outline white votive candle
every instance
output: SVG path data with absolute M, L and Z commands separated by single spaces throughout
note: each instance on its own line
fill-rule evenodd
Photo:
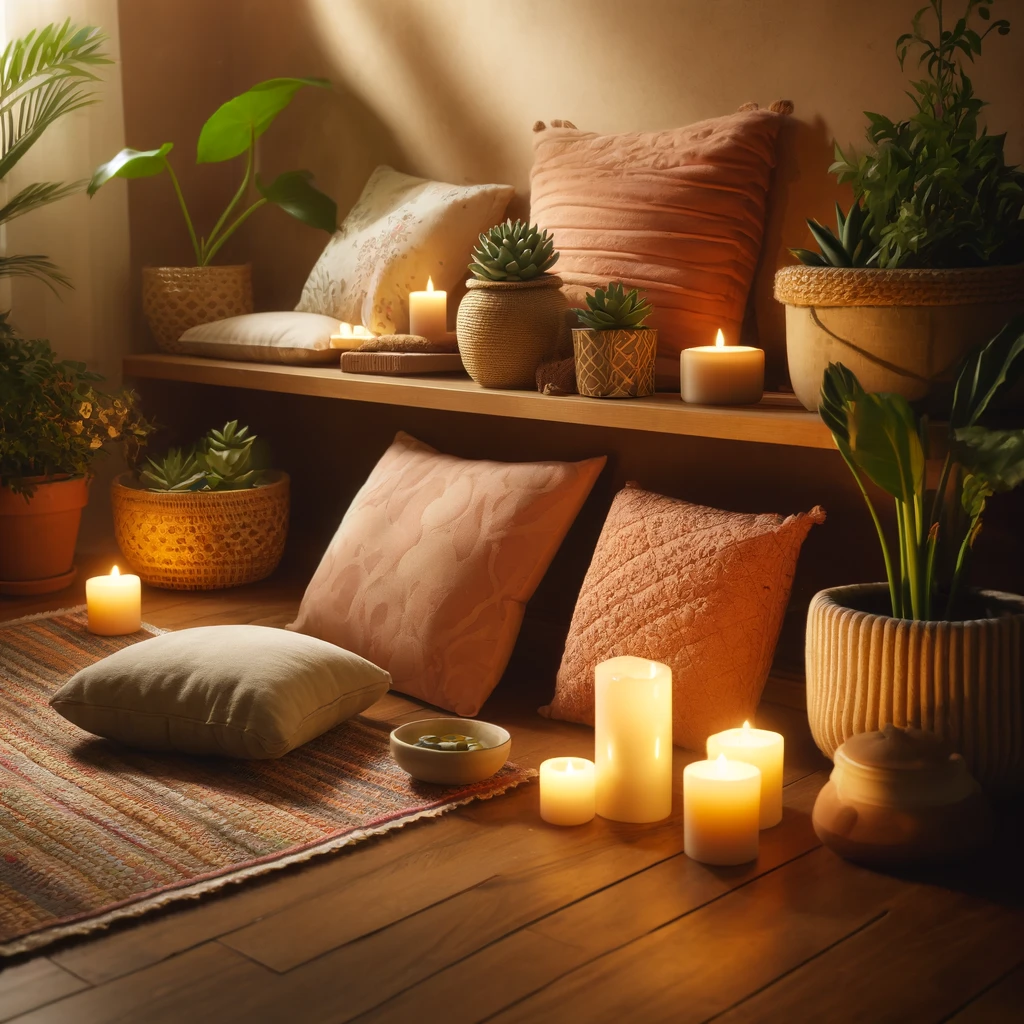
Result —
M 595 709 L 596 811 L 601 817 L 626 822 L 654 822 L 670 816 L 672 805 L 672 671 L 667 665 L 639 658 L 624 656 L 611 659 L 597 665 L 595 672 Z
M 447 292 L 442 290 L 435 290 L 432 279 L 428 278 L 426 290 L 409 292 L 409 333 L 432 340 L 443 340 L 447 335 Z
M 782 803 L 784 750 L 784 739 L 780 733 L 753 728 L 745 721 L 743 727 L 720 732 L 709 737 L 707 741 L 707 757 L 712 760 L 723 754 L 727 759 L 745 762 L 755 766 L 761 771 L 760 829 L 773 827 L 782 820 Z
M 141 627 L 141 585 L 139 576 L 130 574 L 120 574 L 117 566 L 113 566 L 110 575 L 93 577 L 86 580 L 86 594 L 88 629 L 94 634 L 108 636 L 128 634 L 138 631 Z
M 557 757 L 543 761 L 540 766 L 540 813 L 543 820 L 553 825 L 570 826 L 583 824 L 592 820 L 595 814 L 595 764 L 590 760 L 574 757 Z
M 685 767 L 683 781 L 684 852 L 693 860 L 712 865 L 736 865 L 755 860 L 758 854 L 759 830 L 760 770 L 746 762 L 730 761 L 721 755 L 717 759 L 694 762 Z
M 374 336 L 370 331 L 361 325 L 353 325 L 346 322 L 340 322 L 338 332 L 330 335 L 330 349 L 353 350 L 360 348 L 363 343 Z
M 764 376 L 764 351 L 758 348 L 725 344 L 723 333 L 719 329 L 714 346 L 700 346 L 682 350 L 680 357 L 681 398 L 687 403 L 713 405 L 741 405 L 758 403 L 763 396 Z

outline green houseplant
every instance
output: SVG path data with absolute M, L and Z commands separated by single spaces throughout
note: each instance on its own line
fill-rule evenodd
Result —
M 887 572 L 887 583 L 836 588 L 816 595 L 809 610 L 807 641 L 808 708 L 815 739 L 829 755 L 850 733 L 879 728 L 888 722 L 934 729 L 952 740 L 980 777 L 991 782 L 1024 783 L 1024 707 L 1021 672 L 1024 661 L 1024 597 L 967 588 L 971 556 L 989 498 L 1024 483 L 1024 428 L 992 425 L 993 411 L 1000 397 L 1024 377 L 1024 316 L 1018 317 L 964 361 L 957 379 L 941 468 L 929 487 L 930 425 L 901 395 L 867 392 L 849 369 L 841 364 L 829 365 L 822 382 L 820 412 L 863 495 L 876 530 Z M 891 497 L 895 506 L 895 543 L 887 536 L 867 481 Z
M 137 474 L 125 473 L 112 484 L 115 533 L 121 551 L 135 572 L 149 585 L 182 590 L 215 589 L 258 581 L 273 572 L 282 557 L 288 529 L 290 480 L 285 472 L 263 469 L 254 434 L 235 420 L 209 432 L 189 449 L 172 448 L 160 459 L 150 458 Z
M 920 72 L 910 83 L 911 110 L 899 119 L 868 111 L 867 149 L 861 152 L 836 146 L 831 172 L 853 191 L 853 203 L 846 214 L 837 203 L 835 231 L 813 219 L 807 222 L 818 250 L 791 249 L 802 265 L 782 269 L 776 277 L 776 297 L 787 304 L 787 345 L 793 388 L 807 409 L 815 408 L 822 373 L 830 361 L 848 364 L 867 390 L 899 393 L 911 401 L 928 399 L 944 411 L 948 407 L 953 375 L 964 355 L 993 335 L 1009 317 L 1024 310 L 1024 172 L 1004 160 L 1005 135 L 989 134 L 978 118 L 986 103 L 977 97 L 967 70 L 992 40 L 1010 33 L 1009 21 L 991 16 L 998 0 L 928 0 L 896 42 L 896 57 L 905 71 L 913 61 Z
M 534 388 L 537 367 L 569 346 L 565 318 L 568 305 L 560 290 L 561 278 L 549 272 L 560 256 L 549 233 L 521 221 L 509 219 L 481 234 L 469 265 L 468 289 L 460 304 L 456 324 L 459 349 L 467 372 L 477 383 L 489 388 Z
M 654 393 L 657 330 L 643 325 L 653 311 L 651 304 L 634 288 L 627 292 L 622 282 L 612 282 L 605 288 L 599 288 L 584 297 L 588 308 L 576 310 L 576 316 L 582 327 L 572 329 L 578 392 L 584 396 L 614 398 L 643 397 Z
M 332 233 L 336 229 L 337 214 L 335 202 L 312 185 L 312 173 L 306 170 L 286 171 L 267 183 L 255 170 L 256 143 L 301 88 L 330 88 L 327 80 L 310 78 L 276 78 L 259 83 L 220 106 L 203 125 L 196 146 L 196 164 L 219 163 L 240 158 L 245 162 L 239 187 L 207 234 L 197 231 L 169 157 L 174 144 L 166 142 L 156 149 L 142 151 L 126 148 L 97 168 L 87 188 L 90 196 L 113 178 L 135 179 L 167 174 L 179 204 L 197 265 L 191 268 L 143 268 L 143 303 L 148 322 L 161 348 L 173 351 L 182 332 L 191 326 L 252 311 L 250 266 L 214 266 L 212 262 L 228 239 L 259 209 L 271 204 L 310 226 Z

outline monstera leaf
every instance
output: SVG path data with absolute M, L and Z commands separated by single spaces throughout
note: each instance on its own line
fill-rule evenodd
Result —
M 267 186 L 257 176 L 255 181 L 257 189 L 263 197 L 303 223 L 330 233 L 335 232 L 337 225 L 337 211 L 335 201 L 312 185 L 313 174 L 307 170 L 284 172 Z

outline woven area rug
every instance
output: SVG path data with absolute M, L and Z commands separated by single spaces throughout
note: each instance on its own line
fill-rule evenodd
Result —
M 390 761 L 387 727 L 357 717 L 276 761 L 243 761 L 138 752 L 83 732 L 50 709 L 47 698 L 78 669 L 158 631 L 150 627 L 130 637 L 96 637 L 86 631 L 84 609 L 71 610 L 0 625 L 0 956 L 13 955 L 132 916 L 289 865 L 475 800 L 499 794 L 537 774 L 508 763 L 496 776 L 473 786 L 451 789 L 417 783 Z

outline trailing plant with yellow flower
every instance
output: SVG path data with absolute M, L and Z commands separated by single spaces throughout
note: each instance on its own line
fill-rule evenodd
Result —
M 96 389 L 103 378 L 76 361 L 58 360 L 48 340 L 23 340 L 12 329 L 5 314 L 0 314 L 0 485 L 30 498 L 39 480 L 87 475 L 95 458 L 109 445 L 118 444 L 129 464 L 133 466 L 153 427 L 141 414 L 135 393 L 126 389 L 111 395 Z

